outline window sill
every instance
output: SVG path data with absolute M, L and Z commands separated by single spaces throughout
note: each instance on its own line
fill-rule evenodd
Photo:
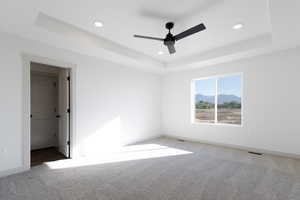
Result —
M 235 127 L 242 128 L 243 126 L 243 124 L 234 124 L 218 123 L 206 123 L 202 122 L 204 123 L 200 122 L 192 122 L 191 125 L 199 126 L 200 125 L 215 126 L 224 126 Z

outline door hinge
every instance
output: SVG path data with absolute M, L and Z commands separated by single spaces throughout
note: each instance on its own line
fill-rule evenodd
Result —
M 70 145 L 70 141 L 67 141 L 67 145 Z
M 70 107 L 68 110 L 67 108 L 67 113 L 70 113 L 71 112 Z
M 68 75 L 67 80 L 70 81 L 70 76 L 69 77 Z

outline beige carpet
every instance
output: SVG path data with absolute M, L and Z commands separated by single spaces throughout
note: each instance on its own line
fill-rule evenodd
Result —
M 300 200 L 300 161 L 286 158 L 266 155 L 260 156 L 248 154 L 247 152 L 190 142 L 180 142 L 176 140 L 163 138 L 153 140 L 138 146 L 138 148 L 130 148 L 123 152 L 121 156 L 114 155 L 96 162 L 81 162 L 62 163 L 65 161 L 34 167 L 31 171 L 24 173 L 0 179 L 0 200 L 7 200 L 233 200 Z

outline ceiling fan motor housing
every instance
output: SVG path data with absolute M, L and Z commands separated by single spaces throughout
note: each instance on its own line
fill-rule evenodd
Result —
M 172 47 L 175 43 L 175 37 L 170 33 L 172 32 L 170 32 L 173 27 L 174 27 L 174 23 L 172 22 L 168 22 L 168 24 L 167 22 L 165 26 L 169 31 L 168 35 L 167 33 L 165 40 L 164 38 L 164 45 L 169 46 L 171 45 Z
M 170 45 L 174 45 L 175 44 L 175 40 L 174 36 L 170 33 L 169 32 L 166 36 L 166 38 L 164 40 L 164 45 L 169 46 Z

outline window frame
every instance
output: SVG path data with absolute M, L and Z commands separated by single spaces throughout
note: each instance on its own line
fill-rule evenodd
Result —
M 191 124 L 194 125 L 203 125 L 222 126 L 223 126 L 243 127 L 244 121 L 244 96 L 243 92 L 244 88 L 244 79 L 242 71 L 237 73 L 224 74 L 220 75 L 207 76 L 200 78 L 195 78 L 191 80 L 191 87 L 190 85 L 191 91 Z M 231 76 L 240 76 L 241 78 L 241 124 L 234 124 L 222 123 L 218 122 L 218 108 L 217 110 L 218 103 L 217 105 L 218 99 L 218 82 L 220 78 L 228 77 Z M 195 97 L 196 93 L 195 86 L 195 82 L 199 80 L 207 80 L 210 79 L 216 79 L 215 85 L 216 89 L 215 94 L 215 109 L 214 107 L 215 113 L 215 118 L 214 123 L 200 122 L 196 122 L 195 113 L 196 115 L 195 108 Z

